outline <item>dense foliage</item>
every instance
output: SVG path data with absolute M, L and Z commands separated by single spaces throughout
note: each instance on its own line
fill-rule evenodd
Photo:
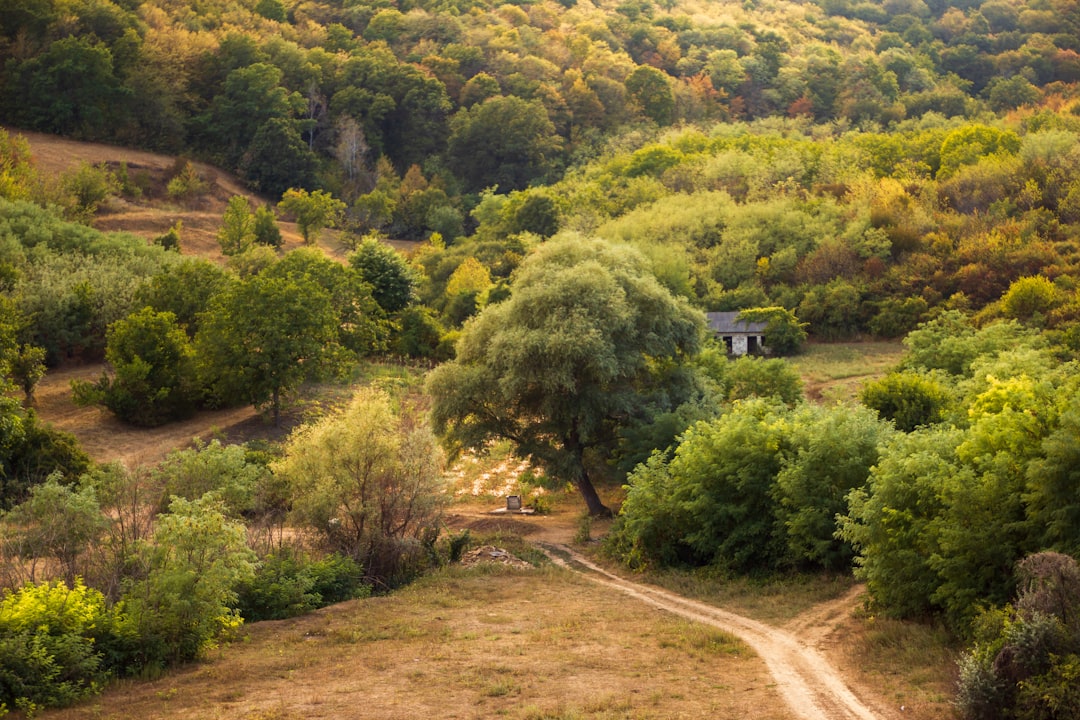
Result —
M 514 441 L 517 453 L 542 463 L 549 473 L 578 487 L 592 515 L 608 512 L 590 480 L 586 454 L 612 443 L 612 433 L 642 416 L 651 400 L 675 408 L 690 392 L 679 366 L 697 351 L 701 329 L 701 316 L 662 287 L 648 271 L 643 258 L 632 250 L 598 241 L 572 237 L 548 242 L 523 262 L 510 299 L 490 306 L 464 328 L 455 360 L 432 371 L 428 388 L 433 397 L 435 427 L 466 447 L 480 447 L 492 438 Z
M 1069 717 L 1076 705 L 1077 651 L 1073 609 L 1046 610 L 1031 559 L 1080 554 L 1077 355 L 1080 351 L 1080 6 L 1073 2 L 818 0 L 812 3 L 556 2 L 351 3 L 265 0 L 116 3 L 106 0 L 21 0 L 0 7 L 0 120 L 15 126 L 196 156 L 235 172 L 267 198 L 255 212 L 243 197 L 229 202 L 218 237 L 230 269 L 180 257 L 180 224 L 151 242 L 86 226 L 112 196 L 138 197 L 128 170 L 84 165 L 55 180 L 38 176 L 24 140 L 0 131 L 0 497 L 8 585 L 30 584 L 3 602 L 41 604 L 67 591 L 115 633 L 89 643 L 79 627 L 57 639 L 8 622 L 0 639 L 26 670 L 0 679 L 1 700 L 26 709 L 76 699 L 108 674 L 193 658 L 239 619 L 235 608 L 274 618 L 355 593 L 358 569 L 395 581 L 433 554 L 437 455 L 431 435 L 382 396 L 371 395 L 293 435 L 271 473 L 265 458 L 211 444 L 174 457 L 148 479 L 92 466 L 68 437 L 40 425 L 30 405 L 45 365 L 107 360 L 106 375 L 79 393 L 136 425 L 164 423 L 204 406 L 247 402 L 279 414 L 283 399 L 311 379 L 341 375 L 358 359 L 382 351 L 451 361 L 431 374 L 435 426 L 458 446 L 506 438 L 553 476 L 578 484 L 594 514 L 605 509 L 591 483 L 598 470 L 628 478 L 628 494 L 609 547 L 628 563 L 711 565 L 738 572 L 854 568 L 883 612 L 910 618 L 939 617 L 977 643 L 962 669 L 961 702 L 973 717 Z M 816 406 L 805 402 L 797 375 L 781 359 L 725 359 L 701 337 L 697 311 L 733 311 L 766 324 L 766 345 L 779 355 L 798 351 L 805 339 L 906 338 L 903 364 L 859 392 L 860 405 Z M 354 253 L 341 265 L 308 248 L 279 257 L 275 210 L 297 220 L 307 245 L 336 225 Z M 331 559 L 269 549 L 290 512 Z M 178 160 L 165 189 L 171 202 L 189 204 L 208 190 L 194 164 Z M 381 241 L 386 237 L 424 240 L 406 261 Z M 241 520 L 262 540 L 262 567 L 240 539 Z M 190 553 L 189 527 L 198 527 L 213 557 Z M 40 583 L 50 562 L 67 578 L 64 586 Z M 425 512 L 403 521 L 398 503 L 412 498 Z M 105 592 L 103 611 L 78 575 Z M 1074 566 L 1059 558 L 1060 589 Z

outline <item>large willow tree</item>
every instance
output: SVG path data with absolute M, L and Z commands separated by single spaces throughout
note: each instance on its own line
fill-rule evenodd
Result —
M 519 455 L 542 464 L 551 475 L 574 484 L 582 494 L 591 515 L 609 514 L 589 478 L 585 451 L 606 445 L 619 427 L 633 421 L 679 375 L 671 370 L 698 350 L 704 319 L 683 300 L 672 296 L 653 276 L 644 258 L 630 247 L 572 236 L 547 242 L 524 261 L 514 279 L 510 299 L 488 307 L 464 328 L 454 361 L 437 368 L 429 379 L 435 429 L 463 447 L 478 447 L 495 438 L 512 440 Z

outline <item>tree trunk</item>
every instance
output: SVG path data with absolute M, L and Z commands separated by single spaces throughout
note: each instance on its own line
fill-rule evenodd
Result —
M 604 505 L 587 475 L 582 467 L 582 475 L 575 484 L 584 499 L 586 503 L 589 515 L 593 517 L 612 517 L 613 513 L 611 509 Z
M 583 456 L 584 450 L 580 442 L 576 437 L 566 439 L 565 446 L 572 453 L 575 463 L 575 475 L 574 484 L 581 494 L 586 504 L 590 517 L 612 517 L 613 513 L 610 508 L 604 505 L 594 487 L 588 475 Z

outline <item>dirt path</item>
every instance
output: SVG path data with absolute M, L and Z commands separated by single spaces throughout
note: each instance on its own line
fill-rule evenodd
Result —
M 765 662 L 776 683 L 777 688 L 797 718 L 808 720 L 876 720 L 885 717 L 869 707 L 852 692 L 839 674 L 806 638 L 815 636 L 808 629 L 822 627 L 821 623 L 837 616 L 839 607 L 850 606 L 856 590 L 795 620 L 790 630 L 778 629 L 757 621 L 657 588 L 629 581 L 605 570 L 564 544 L 546 543 L 542 546 L 555 563 L 565 567 L 588 570 L 584 575 L 599 584 L 618 591 L 649 605 L 734 634 L 752 648 Z

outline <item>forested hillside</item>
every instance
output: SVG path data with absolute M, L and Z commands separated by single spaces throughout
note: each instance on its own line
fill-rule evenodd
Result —
M 84 678 L 62 692 L 46 687 L 31 705 L 71 701 L 107 676 L 195 658 L 219 634 L 246 617 L 287 616 L 371 585 L 401 582 L 462 548 L 437 546 L 439 455 L 431 427 L 451 451 L 507 443 L 549 481 L 576 486 L 593 516 L 609 513 L 593 481 L 627 489 L 607 553 L 634 568 L 681 567 L 751 575 L 852 570 L 866 582 L 876 612 L 945 626 L 974 647 L 961 661 L 960 711 L 971 718 L 1072 718 L 1080 715 L 1078 422 L 1080 315 L 1080 5 L 1062 0 L 918 0 L 527 2 L 303 0 L 6 0 L 0 13 L 0 165 L 0 496 L 7 586 L 27 585 L 2 601 L 30 618 L 61 585 L 37 584 L 37 560 L 47 558 L 100 621 L 108 659 L 83 646 Z M 77 384 L 75 396 L 137 426 L 164 424 L 206 408 L 250 403 L 279 419 L 282 407 L 307 382 L 345 379 L 372 357 L 388 355 L 444 363 L 399 398 L 367 393 L 272 449 L 199 447 L 155 475 L 145 496 L 138 473 L 95 467 L 71 438 L 42 424 L 32 409 L 34 387 L 49 366 L 106 360 L 100 381 Z M 19 128 L 172 153 L 179 157 L 153 201 L 193 207 L 209 186 L 189 157 L 235 172 L 266 204 L 234 196 L 220 219 L 221 264 L 178 254 L 183 224 L 151 239 L 89 227 L 110 202 L 148 203 L 149 179 L 121 163 L 41 174 Z M 796 373 L 780 358 L 728 358 L 705 335 L 701 312 L 727 310 L 768 323 L 765 342 L 779 354 L 797 352 L 805 339 L 905 338 L 905 360 L 848 404 L 806 403 Z M 166 545 L 182 543 L 184 522 L 205 528 L 225 559 L 194 618 L 176 611 L 177 581 Z M 287 522 L 304 529 L 315 554 L 279 556 L 243 545 L 243 524 L 269 534 Z M 0 614 L 0 637 L 33 663 L 33 631 Z M 161 512 L 155 529 L 117 527 L 121 503 Z M 294 219 L 307 247 L 283 254 L 278 219 Z M 266 589 L 287 575 L 294 604 L 264 608 Z M 328 227 L 339 228 L 342 263 L 314 247 Z M 384 461 L 375 500 L 365 475 L 342 470 Z M 82 535 L 37 533 L 57 516 Z M 407 258 L 389 249 L 386 238 L 419 241 Z M 390 533 L 403 506 L 424 511 Z M 375 531 L 367 514 L 377 505 L 391 513 Z

